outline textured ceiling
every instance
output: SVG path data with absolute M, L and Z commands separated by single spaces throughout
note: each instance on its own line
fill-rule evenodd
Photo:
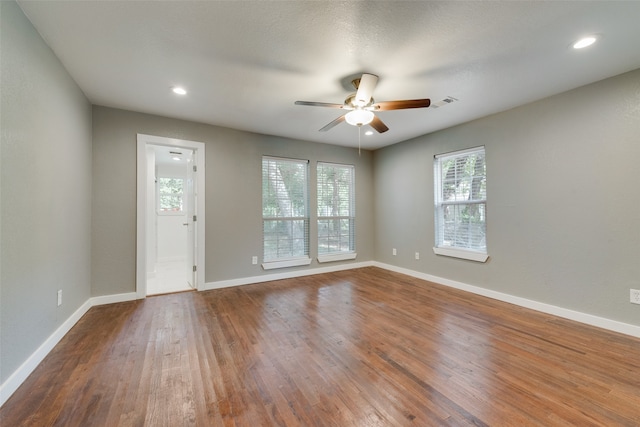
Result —
M 352 89 L 348 81 L 364 71 L 381 77 L 373 95 L 377 101 L 431 97 L 433 104 L 450 95 L 460 101 L 437 108 L 378 112 L 379 117 L 391 128 L 388 132 L 361 138 L 363 148 L 374 149 L 514 107 L 640 67 L 640 2 L 558 1 L 409 1 L 200 1 L 19 1 L 20 6 L 92 103 L 279 136 L 347 146 L 358 146 L 358 129 L 344 123 L 325 133 L 317 130 L 340 115 L 341 110 L 293 105 L 296 100 L 342 103 Z M 600 34 L 599 43 L 578 52 L 568 46 L 583 34 Z M 169 88 L 180 84 L 190 92 L 184 97 L 175 96 Z

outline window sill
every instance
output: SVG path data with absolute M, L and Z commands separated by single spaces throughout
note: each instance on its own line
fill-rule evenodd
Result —
M 457 258 L 469 260 L 482 263 L 486 262 L 489 257 L 488 253 L 460 249 L 456 248 L 452 248 L 434 247 L 433 250 L 436 255 L 439 255 Z
M 347 253 L 331 254 L 323 255 L 319 255 L 316 260 L 320 263 L 332 262 L 336 261 L 351 260 L 356 259 L 357 253 L 353 252 Z
M 311 258 L 307 257 L 302 258 L 298 258 L 279 261 L 264 262 L 261 267 L 265 270 L 269 270 L 274 269 L 291 267 L 307 265 L 311 264 Z

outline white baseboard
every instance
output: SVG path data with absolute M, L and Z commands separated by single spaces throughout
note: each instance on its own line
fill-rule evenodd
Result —
M 342 264 L 333 266 L 249 277 L 205 283 L 205 290 L 219 289 L 229 287 L 285 279 L 373 266 L 443 285 L 546 313 L 616 332 L 640 338 L 640 326 L 633 325 L 572 310 L 523 298 L 464 283 L 374 261 L 356 263 Z M 137 299 L 136 292 L 126 293 L 93 297 L 88 300 L 79 308 L 0 386 L 0 408 L 35 369 L 55 346 L 91 307 L 101 305 L 129 301 Z
M 137 292 L 131 292 L 129 293 L 124 293 L 111 295 L 107 295 L 95 297 L 90 298 L 89 302 L 90 302 L 92 307 L 102 305 L 135 300 L 137 299 Z
M 50 336 L 44 342 L 0 387 L 0 408 L 43 360 L 55 346 L 92 306 L 89 299 L 79 308 Z
M 79 308 L 51 335 L 45 341 L 0 387 L 0 408 L 27 378 L 44 359 L 49 353 L 82 317 L 91 307 L 100 305 L 133 300 L 137 299 L 136 292 L 95 297 L 90 298 Z
M 71 316 L 0 386 L 0 408 L 43 360 L 52 349 L 91 307 L 114 303 L 130 301 L 138 299 L 137 292 L 91 297 Z M 373 261 L 366 262 L 343 264 L 313 269 L 287 272 L 229 280 L 205 283 L 205 290 L 215 289 L 262 282 L 331 272 L 373 266 Z
M 198 289 L 201 290 L 210 290 L 257 283 L 305 276 L 347 270 L 371 266 L 375 265 L 373 261 L 366 261 L 357 263 L 339 264 L 332 266 L 323 267 L 304 270 L 289 271 L 285 272 L 271 274 L 234 279 L 219 281 L 205 283 L 204 289 Z
M 374 266 L 378 267 L 435 283 L 469 292 L 534 310 L 608 330 L 640 338 L 640 326 L 633 325 L 584 313 L 561 307 L 503 293 L 472 285 L 395 266 L 378 262 L 374 262 Z

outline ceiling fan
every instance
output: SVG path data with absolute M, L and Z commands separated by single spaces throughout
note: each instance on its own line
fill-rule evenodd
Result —
M 353 80 L 352 83 L 356 90 L 356 92 L 349 95 L 342 104 L 302 101 L 296 101 L 295 105 L 315 106 L 341 109 L 349 111 L 322 127 L 319 131 L 324 132 L 345 121 L 351 125 L 360 127 L 368 124 L 381 134 L 389 129 L 381 119 L 374 114 L 375 111 L 382 111 L 429 107 L 430 103 L 430 99 L 424 99 L 404 100 L 376 102 L 372 96 L 374 90 L 378 81 L 378 76 L 372 74 L 364 73 L 361 77 Z

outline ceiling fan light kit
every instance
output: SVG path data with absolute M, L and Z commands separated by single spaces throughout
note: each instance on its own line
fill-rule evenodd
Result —
M 343 109 L 348 111 L 320 129 L 321 132 L 327 131 L 345 120 L 350 125 L 360 127 L 368 124 L 379 133 L 385 132 L 389 129 L 380 118 L 375 115 L 373 111 L 382 111 L 429 107 L 430 103 L 430 99 L 420 99 L 408 100 L 375 102 L 373 96 L 373 91 L 377 84 L 378 76 L 372 74 L 364 73 L 361 78 L 355 79 L 351 82 L 356 89 L 356 93 L 348 95 L 343 104 L 337 104 L 321 102 L 301 101 L 296 101 L 295 105 L 314 106 Z
M 345 119 L 348 124 L 355 126 L 362 126 L 371 123 L 374 117 L 374 113 L 371 111 L 363 109 L 356 109 L 349 112 L 345 115 Z

